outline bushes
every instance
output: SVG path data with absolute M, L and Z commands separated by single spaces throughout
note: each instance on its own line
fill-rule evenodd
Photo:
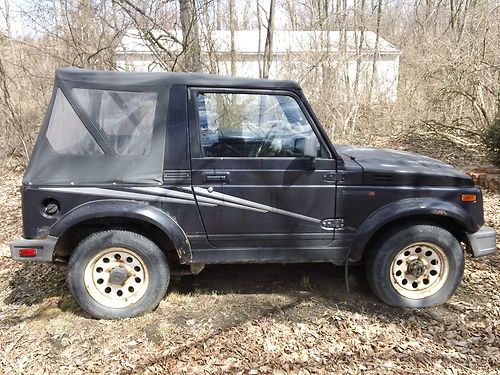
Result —
M 486 131 L 485 138 L 485 143 L 488 148 L 492 162 L 497 165 L 500 165 L 500 101 L 499 103 L 499 107 L 496 118 L 492 126 Z

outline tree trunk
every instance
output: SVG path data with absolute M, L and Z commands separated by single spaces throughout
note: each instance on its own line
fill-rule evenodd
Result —
M 3 15 L 5 23 L 6 31 L 6 36 L 11 39 L 12 35 L 11 25 L 10 18 L 10 7 L 9 0 L 5 0 L 3 1 L 4 5 L 3 10 L 2 12 L 2 7 L 0 7 L 0 12 L 4 14 Z
M 5 107 L 7 111 L 7 123 L 11 126 L 18 137 L 21 144 L 23 148 L 21 153 L 27 162 L 29 158 L 29 154 L 28 145 L 32 143 L 31 139 L 26 133 L 23 123 L 19 118 L 18 112 L 15 108 L 10 94 L 9 88 L 7 84 L 7 78 L 2 59 L 2 57 L 0 54 L 0 95 L 1 93 L 0 102 L 0 108 Z
M 202 66 L 201 63 L 201 52 L 198 27 L 198 21 L 196 13 L 195 0 L 179 0 L 180 12 L 180 18 L 183 37 L 184 65 L 183 67 L 185 71 L 197 72 L 201 71 Z
M 221 0 L 216 0 L 215 9 L 216 26 L 216 30 L 221 30 L 222 28 L 221 23 L 221 15 L 222 11 Z
M 379 0 L 378 3 L 377 15 L 376 28 L 376 36 L 372 64 L 372 76 L 370 81 L 369 98 L 370 103 L 373 97 L 373 93 L 376 83 L 378 86 L 377 69 L 377 61 L 379 57 L 380 34 L 380 30 L 382 10 L 382 0 Z
M 235 7 L 234 0 L 229 0 L 229 10 L 230 26 L 229 24 L 230 32 L 230 63 L 231 75 L 234 76 L 236 75 L 236 61 L 235 38 L 235 31 L 237 27 L 237 23 L 235 17 Z
M 269 9 L 267 23 L 267 31 L 265 44 L 264 55 L 264 62 L 262 78 L 267 79 L 269 78 L 269 75 L 272 61 L 273 47 L 274 22 L 275 0 L 270 0 L 270 4 Z
M 259 77 L 263 77 L 263 64 L 261 64 L 261 47 L 262 35 L 261 37 L 262 31 L 262 22 L 260 10 L 260 5 L 259 0 L 257 0 L 256 14 L 257 18 L 258 28 L 258 36 L 257 57 L 257 61 L 259 69 Z
M 363 48 L 365 33 L 364 34 L 365 28 L 364 16 L 365 8 L 365 0 L 361 0 L 360 8 L 359 13 L 359 25 L 356 29 L 356 36 L 355 40 L 358 39 L 356 45 L 356 69 L 354 85 L 353 91 L 353 95 L 356 100 L 358 99 L 359 79 L 361 72 L 361 67 L 363 56 Z M 357 29 L 360 29 L 358 34 Z
M 455 11 L 454 0 L 450 0 L 450 22 L 451 30 L 454 31 L 455 27 Z
M 345 93 L 347 101 L 350 101 L 351 97 L 351 89 L 349 75 L 349 64 L 347 30 L 347 15 L 348 9 L 347 0 L 341 0 L 341 25 L 339 34 L 339 47 L 341 59 L 343 80 L 344 80 Z

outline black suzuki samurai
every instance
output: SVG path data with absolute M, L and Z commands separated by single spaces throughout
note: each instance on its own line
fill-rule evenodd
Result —
M 463 276 L 465 249 L 477 257 L 496 252 L 495 230 L 484 225 L 482 194 L 470 178 L 446 163 L 412 153 L 332 144 L 296 82 L 235 78 L 201 74 L 101 72 L 70 68 L 57 70 L 52 98 L 22 184 L 24 238 L 10 243 L 13 260 L 69 261 L 68 285 L 80 306 L 96 318 L 119 318 L 133 316 L 154 308 L 165 295 L 172 270 L 200 271 L 205 264 L 222 263 L 304 262 L 363 263 L 373 292 L 384 302 L 393 306 L 424 307 L 443 303 L 455 292 Z

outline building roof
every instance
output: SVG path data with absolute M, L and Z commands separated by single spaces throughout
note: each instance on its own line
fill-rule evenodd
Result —
M 346 48 L 348 52 L 355 52 L 361 36 L 361 31 L 347 31 L 344 35 L 339 31 L 302 31 L 276 30 L 274 34 L 273 47 L 273 54 L 303 53 L 307 52 L 338 51 L 341 38 L 346 41 Z M 234 34 L 234 48 L 237 53 L 244 54 L 255 54 L 263 52 L 266 38 L 266 30 L 236 30 Z M 144 38 L 138 29 L 129 29 L 121 40 L 121 46 L 117 48 L 117 53 L 151 53 L 150 42 Z M 231 32 L 227 30 L 212 30 L 210 39 L 201 35 L 201 47 L 203 52 L 213 51 L 219 53 L 229 53 L 231 49 Z M 169 50 L 173 52 L 180 52 L 183 48 L 178 41 L 182 41 L 182 30 L 172 30 L 164 32 L 158 30 L 153 30 L 152 34 Z M 367 51 L 375 50 L 377 34 L 371 31 L 364 31 L 362 47 Z M 400 54 L 399 50 L 380 36 L 379 41 L 379 53 L 386 54 Z
M 241 88 L 274 89 L 296 89 L 301 88 L 297 82 L 289 80 L 275 80 L 233 77 L 208 74 L 192 73 L 162 72 L 130 72 L 102 71 L 73 68 L 61 68 L 56 71 L 56 79 L 67 82 L 72 82 L 77 84 L 83 84 L 88 87 L 93 85 L 97 86 L 109 86 L 122 88 L 163 87 L 178 84 L 183 85 L 203 87 L 224 87 Z

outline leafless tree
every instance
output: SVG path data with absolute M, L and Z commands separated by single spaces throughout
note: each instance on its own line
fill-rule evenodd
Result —
M 369 89 L 369 101 L 371 102 L 373 98 L 373 94 L 374 86 L 378 83 L 377 61 L 379 58 L 380 39 L 381 25 L 382 8 L 383 4 L 383 0 L 378 0 L 377 7 L 376 5 L 377 11 L 376 26 L 375 30 L 376 36 L 374 49 L 373 53 L 372 68 L 372 72 L 370 84 Z
M 184 50 L 184 69 L 187 71 L 191 71 L 196 72 L 201 70 L 201 50 L 199 38 L 198 23 L 198 19 L 195 2 L 194 0 L 179 0 L 180 8 L 180 18 L 183 37 L 182 45 Z
M 266 31 L 266 35 L 264 48 L 263 55 L 262 74 L 262 78 L 269 79 L 269 75 L 273 56 L 273 52 L 274 28 L 275 0 L 269 0 L 269 8 L 265 9 L 261 7 L 262 10 L 266 16 L 266 22 L 264 27 Z
M 136 57 L 123 40 L 124 36 L 139 33 L 150 54 L 149 69 L 239 74 L 241 52 L 236 42 L 237 30 L 258 29 L 257 63 L 260 77 L 273 78 L 277 67 L 281 77 L 299 80 L 314 108 L 336 141 L 357 142 L 408 142 L 418 136 L 419 145 L 440 141 L 465 149 L 491 147 L 490 140 L 498 139 L 500 110 L 500 29 L 498 25 L 500 10 L 497 0 L 395 0 L 391 1 L 377 0 L 256 0 L 24 0 L 15 4 L 21 7 L 19 17 L 27 26 L 21 35 L 13 35 L 10 0 L 0 0 L 0 15 L 5 26 L 0 38 L 0 144 L 2 152 L 26 157 L 30 150 L 50 94 L 54 68 L 67 65 L 98 69 L 119 69 L 118 50 L 122 59 L 133 61 Z M 390 101 L 380 94 L 384 60 L 383 37 L 401 50 L 400 69 L 397 100 Z M 304 52 L 291 51 L 285 55 L 276 56 L 277 30 L 322 31 L 312 44 L 318 47 Z M 221 50 L 217 31 L 228 30 L 227 50 Z M 375 32 L 375 40 L 368 41 L 369 32 Z M 331 39 L 330 32 L 338 33 L 338 40 Z M 287 17 L 286 22 L 278 22 L 284 13 Z

